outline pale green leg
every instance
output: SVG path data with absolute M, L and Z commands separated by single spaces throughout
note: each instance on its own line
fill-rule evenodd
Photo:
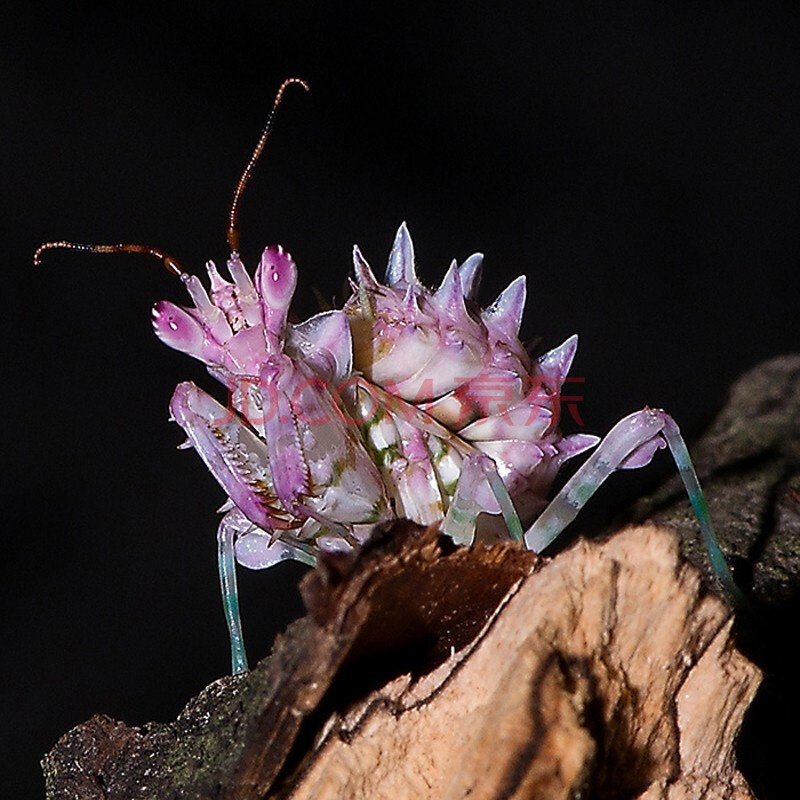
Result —
M 630 415 L 617 423 L 589 457 L 527 531 L 524 537 L 527 548 L 540 553 L 562 532 L 611 473 L 620 468 L 642 466 L 647 463 L 665 439 L 674 458 L 699 524 L 714 573 L 729 596 L 740 605 L 746 603 L 745 597 L 736 585 L 717 541 L 705 499 L 687 449 L 674 420 L 661 410 L 646 409 Z
M 482 469 L 492 491 L 499 505 L 510 536 L 513 541 L 522 542 L 524 533 L 522 524 L 507 488 L 499 475 L 495 462 L 486 455 L 481 462 Z
M 676 423 L 669 415 L 663 414 L 665 421 L 663 434 L 675 461 L 699 525 L 704 544 L 708 553 L 712 569 L 723 587 L 739 606 L 746 606 L 748 601 L 735 582 L 727 562 L 718 542 L 710 515 L 707 501 L 701 487 L 687 447 Z
M 244 533 L 253 526 L 236 511 L 225 516 L 218 527 L 218 566 L 224 614 L 229 633 L 231 652 L 232 674 L 239 674 L 248 671 L 248 663 L 244 645 L 237 584 L 235 550 L 234 546 L 238 536 Z M 274 564 L 286 558 L 291 558 L 312 567 L 316 566 L 316 558 L 313 548 L 310 544 L 286 537 L 280 538 L 281 554 L 275 557 Z
M 465 459 L 453 499 L 441 527 L 444 532 L 451 537 L 456 544 L 469 545 L 474 539 L 477 516 L 484 511 L 475 500 L 480 483 L 487 481 L 499 505 L 510 536 L 513 540 L 523 542 L 523 528 L 506 486 L 499 475 L 494 461 L 484 454 L 476 453 Z
M 224 613 L 230 637 L 232 671 L 233 675 L 242 673 L 248 670 L 247 656 L 244 647 L 237 584 L 234 545 L 235 538 L 237 531 L 236 526 L 226 517 L 221 520 L 218 531 L 218 566 Z
M 526 532 L 524 538 L 527 548 L 538 553 L 548 547 L 575 517 L 609 475 L 621 466 L 625 460 L 638 448 L 653 440 L 663 428 L 663 421 L 653 412 L 646 410 L 628 416 L 616 424 Z

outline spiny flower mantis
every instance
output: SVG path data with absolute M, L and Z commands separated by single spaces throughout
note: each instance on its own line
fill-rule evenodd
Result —
M 224 407 L 193 383 L 179 383 L 170 403 L 171 416 L 188 434 L 184 446 L 195 448 L 228 497 L 218 531 L 219 572 L 234 674 L 247 669 L 238 602 L 235 564 L 261 570 L 287 558 L 313 565 L 320 551 L 357 548 L 376 523 L 401 516 L 423 524 L 436 523 L 460 545 L 501 533 L 538 553 L 554 541 L 613 470 L 644 467 L 659 449 L 669 447 L 678 466 L 716 573 L 730 595 L 740 596 L 715 537 L 705 500 L 677 425 L 665 411 L 646 408 L 622 419 L 603 439 L 585 434 L 562 435 L 558 424 L 562 390 L 578 345 L 576 336 L 534 360 L 518 338 L 526 297 L 525 276 L 518 277 L 485 309 L 476 300 L 483 257 L 477 253 L 449 267 L 440 286 L 432 292 L 417 277 L 413 244 L 405 222 L 397 232 L 382 284 L 356 246 L 353 252 L 352 294 L 341 309 L 324 311 L 297 325 L 287 319 L 299 273 L 292 258 L 281 246 L 266 247 L 252 279 L 239 256 L 238 210 L 241 196 L 266 142 L 286 87 L 304 82 L 293 77 L 281 85 L 261 137 L 236 187 L 229 217 L 227 279 L 208 261 L 209 290 L 167 253 L 137 244 L 89 245 L 63 241 L 43 243 L 34 256 L 36 264 L 45 250 L 62 248 L 104 253 L 143 253 L 157 258 L 184 283 L 193 305 L 185 308 L 163 300 L 153 308 L 153 329 L 163 342 L 202 361 L 229 390 L 229 407 Z M 555 476 L 565 461 L 592 448 L 591 455 L 552 500 L 548 499 Z

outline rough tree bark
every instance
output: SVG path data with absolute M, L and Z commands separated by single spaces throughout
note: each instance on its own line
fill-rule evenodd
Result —
M 581 542 L 548 561 L 507 545 L 456 549 L 433 530 L 402 523 L 383 529 L 357 559 L 330 560 L 305 578 L 302 589 L 308 612 L 278 639 L 271 655 L 245 677 L 220 679 L 189 703 L 175 722 L 134 728 L 99 715 L 64 735 L 44 761 L 49 798 L 407 798 L 590 797 L 617 798 L 747 798 L 753 795 L 735 765 L 733 744 L 760 679 L 760 671 L 732 646 L 732 612 L 680 551 L 705 566 L 694 545 L 694 529 L 670 485 L 633 511 L 673 527 L 646 525 L 620 531 L 602 542 Z M 771 362 L 743 377 L 732 392 L 732 401 L 695 451 L 727 549 L 740 559 L 739 580 L 772 609 L 786 609 L 796 595 L 800 531 L 800 430 L 800 357 Z M 743 629 L 753 642 L 762 623 Z

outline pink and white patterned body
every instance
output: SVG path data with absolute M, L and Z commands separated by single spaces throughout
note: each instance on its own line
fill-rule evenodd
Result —
M 525 276 L 515 279 L 486 310 L 475 302 L 483 257 L 474 253 L 459 266 L 454 260 L 436 292 L 425 288 L 417 278 L 412 241 L 404 223 L 396 235 L 383 284 L 378 281 L 357 247 L 354 251 L 355 278 L 352 295 L 344 307 L 349 317 L 354 347 L 354 366 L 364 377 L 357 394 L 365 441 L 381 471 L 397 513 L 427 524 L 446 517 L 468 459 L 481 454 L 490 458 L 511 497 L 523 525 L 529 524 L 547 504 L 552 482 L 564 461 L 594 446 L 600 438 L 586 434 L 562 435 L 559 428 L 560 393 L 577 348 L 576 336 L 537 359 L 532 359 L 518 337 L 526 296 Z M 468 494 L 482 522 L 502 512 L 495 492 L 478 471 Z M 472 531 L 455 532 L 453 516 L 445 524 L 459 541 L 471 541 Z

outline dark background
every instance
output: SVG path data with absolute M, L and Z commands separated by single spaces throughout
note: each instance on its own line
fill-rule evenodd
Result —
M 398 223 L 409 221 L 423 278 L 437 282 L 450 260 L 481 249 L 487 256 L 483 300 L 488 301 L 519 272 L 530 278 L 524 334 L 550 348 L 577 331 L 582 342 L 572 374 L 587 379 L 580 408 L 587 431 L 604 432 L 620 417 L 648 403 L 670 409 L 691 438 L 710 419 L 734 376 L 764 358 L 797 349 L 800 88 L 798 16 L 773 4 L 696 3 L 680 10 L 662 2 L 596 3 L 548 2 L 514 5 L 315 4 L 195 2 L 150 14 L 140 4 L 53 9 L 30 3 L 24 17 L 6 16 L 0 49 L 3 98 L 4 346 L 5 393 L 2 580 L 2 740 L 4 797 L 42 796 L 37 761 L 64 731 L 99 711 L 131 723 L 172 719 L 187 699 L 228 669 L 228 651 L 215 574 L 215 510 L 224 497 L 195 455 L 174 450 L 183 437 L 166 419 L 173 385 L 185 378 L 212 387 L 200 365 L 160 345 L 150 330 L 149 306 L 162 297 L 183 302 L 182 286 L 147 258 L 53 253 L 36 269 L 30 255 L 42 239 L 146 242 L 173 252 L 191 272 L 226 254 L 224 234 L 230 195 L 283 77 L 299 75 L 310 81 L 312 92 L 289 91 L 264 159 L 246 195 L 242 214 L 243 254 L 251 266 L 264 244 L 280 242 L 292 252 L 300 268 L 299 313 L 314 311 L 313 287 L 339 296 L 356 240 L 377 271 L 382 268 Z M 300 609 L 295 587 L 302 568 L 286 565 L 269 574 L 242 575 L 246 631 L 252 660 L 267 654 L 272 636 Z M 630 492 L 670 470 L 665 456 L 646 475 L 620 477 L 617 490 Z

